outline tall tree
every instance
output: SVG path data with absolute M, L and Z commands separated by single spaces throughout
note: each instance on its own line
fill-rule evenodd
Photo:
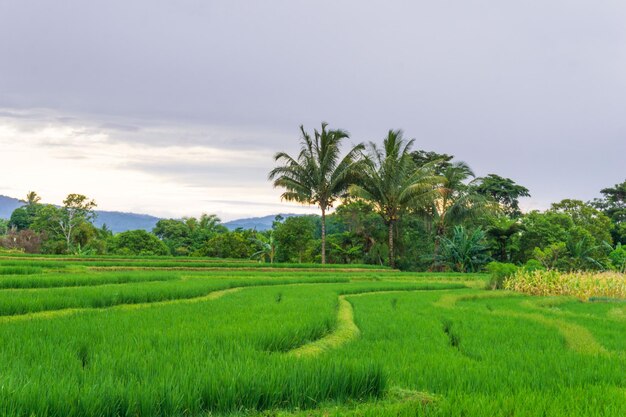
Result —
M 321 260 L 324 265 L 326 261 L 326 214 L 329 209 L 339 197 L 346 193 L 348 187 L 357 175 L 363 145 L 360 144 L 350 149 L 342 159 L 340 147 L 342 141 L 350 136 L 343 130 L 329 130 L 327 123 L 322 123 L 321 131 L 315 130 L 313 137 L 305 131 L 303 126 L 300 126 L 302 136 L 301 141 L 301 149 L 299 155 L 295 158 L 284 152 L 280 152 L 275 155 L 275 161 L 281 164 L 269 173 L 269 179 L 274 182 L 274 187 L 280 187 L 285 189 L 281 199 L 307 204 L 317 205 L 321 211 L 322 244 L 321 253 Z
M 454 159 L 454 155 L 444 154 L 446 153 L 441 154 L 436 152 L 430 151 L 419 150 L 411 152 L 411 157 L 418 167 L 428 164 L 432 164 L 436 174 L 441 175 L 445 169 L 452 165 L 451 160 Z
M 603 196 L 603 199 L 595 199 L 592 204 L 607 215 L 611 219 L 615 226 L 613 233 L 613 237 L 614 241 L 626 244 L 626 181 L 625 181 L 612 187 L 605 188 L 600 191 Z
M 32 191 L 28 192 L 25 199 L 21 201 L 27 204 L 27 206 L 32 206 L 40 203 L 41 199 L 41 198 L 36 192 Z
M 389 265 L 395 268 L 394 237 L 394 228 L 402 213 L 407 207 L 426 204 L 435 196 L 435 185 L 437 181 L 432 164 L 427 164 L 417 167 L 410 153 L 414 140 L 404 140 L 402 130 L 390 130 L 384 140 L 382 149 L 370 141 L 362 175 L 357 184 L 351 187 L 351 192 L 354 196 L 371 202 L 387 226 L 388 231 Z
M 503 210 L 508 216 L 516 218 L 520 216 L 521 212 L 519 206 L 519 198 L 524 197 L 531 197 L 527 188 L 517 184 L 512 180 L 508 178 L 504 178 L 495 174 L 489 174 L 488 176 L 476 179 L 475 191 L 480 194 L 491 198 L 499 204 Z
M 54 235 L 61 236 L 69 253 L 72 250 L 73 240 L 80 225 L 87 222 L 91 222 L 95 218 L 96 214 L 94 210 L 96 206 L 95 202 L 80 194 L 69 194 L 63 202 L 63 206 L 58 208 L 52 205 L 47 205 L 41 208 L 32 226 L 37 230 L 46 231 L 49 235 Z
M 36 192 L 31 191 L 27 194 L 25 199 L 21 200 L 25 205 L 14 210 L 10 217 L 9 226 L 18 230 L 24 230 L 30 228 L 36 217 L 39 210 L 42 206 L 40 203 L 41 199 Z
M 464 162 L 459 161 L 451 164 L 443 170 L 437 190 L 437 197 L 430 208 L 429 214 L 432 218 L 435 230 L 435 247 L 434 254 L 435 264 L 438 254 L 440 241 L 446 234 L 450 226 L 458 225 L 467 219 L 483 213 L 486 206 L 485 197 L 475 192 L 471 182 L 474 174 L 470 167 Z

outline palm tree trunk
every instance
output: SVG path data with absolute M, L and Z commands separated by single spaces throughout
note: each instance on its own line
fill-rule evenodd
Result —
M 389 256 L 389 264 L 391 268 L 395 268 L 394 242 L 393 236 L 394 228 L 394 223 L 393 221 L 389 221 L 388 230 L 388 234 Z
M 326 210 L 325 207 L 320 208 L 322 212 L 321 221 L 321 238 L 322 242 L 321 253 L 321 263 L 324 264 L 326 263 L 326 226 L 325 221 L 326 223 L 326 213 L 325 215 Z

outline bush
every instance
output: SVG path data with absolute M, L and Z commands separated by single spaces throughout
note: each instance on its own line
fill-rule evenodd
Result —
M 537 260 L 535 259 L 529 259 L 523 267 L 523 270 L 528 272 L 539 271 L 543 271 L 547 269 Z
M 487 289 L 503 289 L 505 280 L 517 272 L 518 268 L 517 266 L 511 263 L 491 262 L 487 265 L 487 270 L 491 275 L 491 276 L 487 284 Z
M 120 233 L 116 235 L 111 239 L 109 247 L 109 253 L 123 256 L 140 255 L 169 255 L 169 250 L 165 244 L 153 234 L 147 232 L 143 230 L 133 230 Z

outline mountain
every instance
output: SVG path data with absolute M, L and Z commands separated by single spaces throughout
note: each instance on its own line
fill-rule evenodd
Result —
M 142 214 L 108 211 L 96 211 L 97 216 L 94 222 L 95 227 L 100 227 L 104 224 L 115 233 L 119 233 L 123 231 L 141 229 L 151 231 L 160 219 L 154 216 Z M 17 208 L 25 204 L 17 199 L 0 195 L 0 219 L 9 219 L 12 212 Z
M 161 219 L 150 215 L 133 213 L 109 211 L 96 211 L 97 215 L 96 219 L 93 222 L 96 227 L 100 227 L 104 224 L 115 233 L 118 233 L 130 230 L 135 230 L 142 229 L 148 231 L 152 231 L 156 224 Z
M 1 195 L 0 196 L 0 219 L 9 219 L 13 211 L 17 208 L 23 205 L 24 203 L 17 199 Z
M 254 229 L 258 231 L 263 231 L 271 229 L 274 221 L 277 215 L 267 215 L 269 216 L 239 219 L 223 223 L 229 230 L 234 230 L 239 228 L 246 229 Z M 284 218 L 298 216 L 298 214 L 279 214 Z

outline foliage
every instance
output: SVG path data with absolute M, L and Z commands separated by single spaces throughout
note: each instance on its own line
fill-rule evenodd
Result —
M 432 166 L 436 175 L 441 175 L 446 169 L 452 165 L 451 161 L 454 157 L 453 155 L 449 155 L 444 153 L 440 154 L 436 152 L 420 150 L 411 152 L 411 157 L 418 168 L 427 165 Z
M 273 264 L 276 256 L 277 248 L 276 241 L 274 238 L 274 233 L 271 229 L 268 233 L 260 233 L 256 235 L 256 237 L 251 238 L 252 242 L 256 245 L 259 250 L 257 252 L 253 253 L 251 257 L 259 259 L 264 262 L 268 261 Z
M 607 216 L 609 217 L 615 226 L 613 230 L 613 237 L 615 242 L 626 244 L 626 181 L 623 182 L 612 187 L 608 187 L 601 190 L 603 198 L 594 200 L 592 205 L 603 212 Z
M 9 221 L 5 219 L 0 219 L 0 236 L 4 235 L 8 232 L 9 228 Z
M 546 269 L 542 264 L 541 262 L 535 259 L 530 259 L 523 265 L 523 269 L 528 272 L 531 272 L 539 270 L 542 271 L 546 270 Z
M 299 155 L 295 158 L 284 152 L 280 152 L 275 155 L 275 161 L 281 164 L 269 173 L 269 179 L 273 181 L 274 187 L 280 187 L 285 189 L 281 197 L 285 200 L 317 205 L 320 209 L 322 214 L 321 219 L 321 261 L 323 265 L 326 261 L 326 212 L 340 196 L 344 194 L 359 172 L 360 162 L 360 157 L 363 145 L 352 147 L 342 159 L 340 147 L 342 141 L 350 136 L 344 130 L 327 130 L 327 123 L 322 123 L 321 131 L 315 129 L 313 138 L 301 127 L 301 149 Z
M 489 261 L 488 249 L 485 243 L 485 232 L 480 229 L 476 229 L 470 233 L 462 226 L 455 226 L 453 232 L 452 237 L 443 237 L 441 240 L 441 252 L 435 262 L 445 265 L 454 271 L 461 272 L 475 272 L 480 271 L 485 264 Z
M 221 223 L 220 219 L 215 215 L 202 214 L 200 218 L 186 217 L 180 220 L 170 219 L 163 219 L 158 221 L 152 232 L 167 245 L 171 254 L 177 256 L 182 256 L 189 255 L 198 251 L 205 245 L 207 241 L 220 233 L 226 233 L 227 229 Z
M 619 242 L 615 247 L 610 249 L 612 249 L 608 256 L 610 260 L 612 268 L 623 273 L 626 273 L 626 248 Z
M 363 199 L 372 204 L 387 226 L 388 234 L 389 266 L 395 267 L 394 239 L 395 225 L 406 208 L 423 206 L 429 203 L 434 196 L 434 188 L 437 178 L 434 174 L 432 165 L 416 166 L 409 152 L 415 140 L 404 140 L 402 130 L 390 130 L 384 140 L 382 148 L 371 142 L 368 149 L 368 155 L 365 161 L 363 175 L 356 184 L 351 187 L 350 192 L 353 196 Z
M 296 217 L 290 217 L 281 222 L 275 224 L 275 228 L 273 233 L 277 248 L 276 259 L 280 262 L 309 262 L 314 259 L 307 251 L 313 242 L 316 228 L 316 221 L 314 217 L 310 216 L 298 216 Z
M 109 247 L 109 252 L 113 254 L 124 255 L 166 255 L 170 253 L 166 245 L 154 235 L 143 230 L 134 230 L 132 231 L 128 231 L 117 234 L 112 238 Z
M 76 237 L 77 232 L 82 224 L 90 222 L 95 218 L 95 211 L 96 203 L 83 195 L 77 194 L 69 194 L 63 202 L 63 206 L 57 208 L 52 205 L 46 205 L 40 208 L 32 224 L 32 228 L 37 231 L 45 233 L 47 239 L 53 240 L 47 246 L 54 248 L 54 252 L 58 251 L 60 247 L 59 240 L 64 243 L 64 251 L 68 253 L 72 252 L 73 246 L 77 244 Z
M 503 289 L 505 280 L 517 272 L 518 268 L 516 265 L 509 263 L 494 262 L 490 262 L 486 267 L 487 271 L 491 274 L 486 288 L 494 290 L 499 289 Z
M 612 243 L 611 231 L 614 227 L 610 218 L 592 206 L 579 200 L 565 199 L 558 203 L 552 204 L 550 212 L 561 213 L 568 215 L 572 220 L 574 225 L 582 228 L 589 232 L 595 244 L 599 246 L 605 242 Z
M 479 194 L 489 197 L 498 203 L 506 215 L 515 218 L 519 217 L 521 213 L 519 206 L 519 197 L 530 197 L 529 189 L 517 184 L 511 179 L 501 177 L 495 174 L 490 174 L 482 178 L 478 178 L 474 187 L 475 191 Z
M 493 243 L 497 249 L 493 252 L 492 256 L 500 262 L 506 262 L 512 259 L 510 247 L 514 237 L 518 236 L 523 229 L 522 224 L 516 219 L 512 219 L 502 216 L 495 216 L 490 219 L 490 223 L 486 230 L 486 235 L 495 242 Z
M 248 231 L 237 231 L 218 234 L 207 241 L 201 249 L 194 253 L 194 256 L 203 256 L 223 258 L 242 259 L 250 259 L 255 252 L 255 244 L 251 240 L 252 232 Z

